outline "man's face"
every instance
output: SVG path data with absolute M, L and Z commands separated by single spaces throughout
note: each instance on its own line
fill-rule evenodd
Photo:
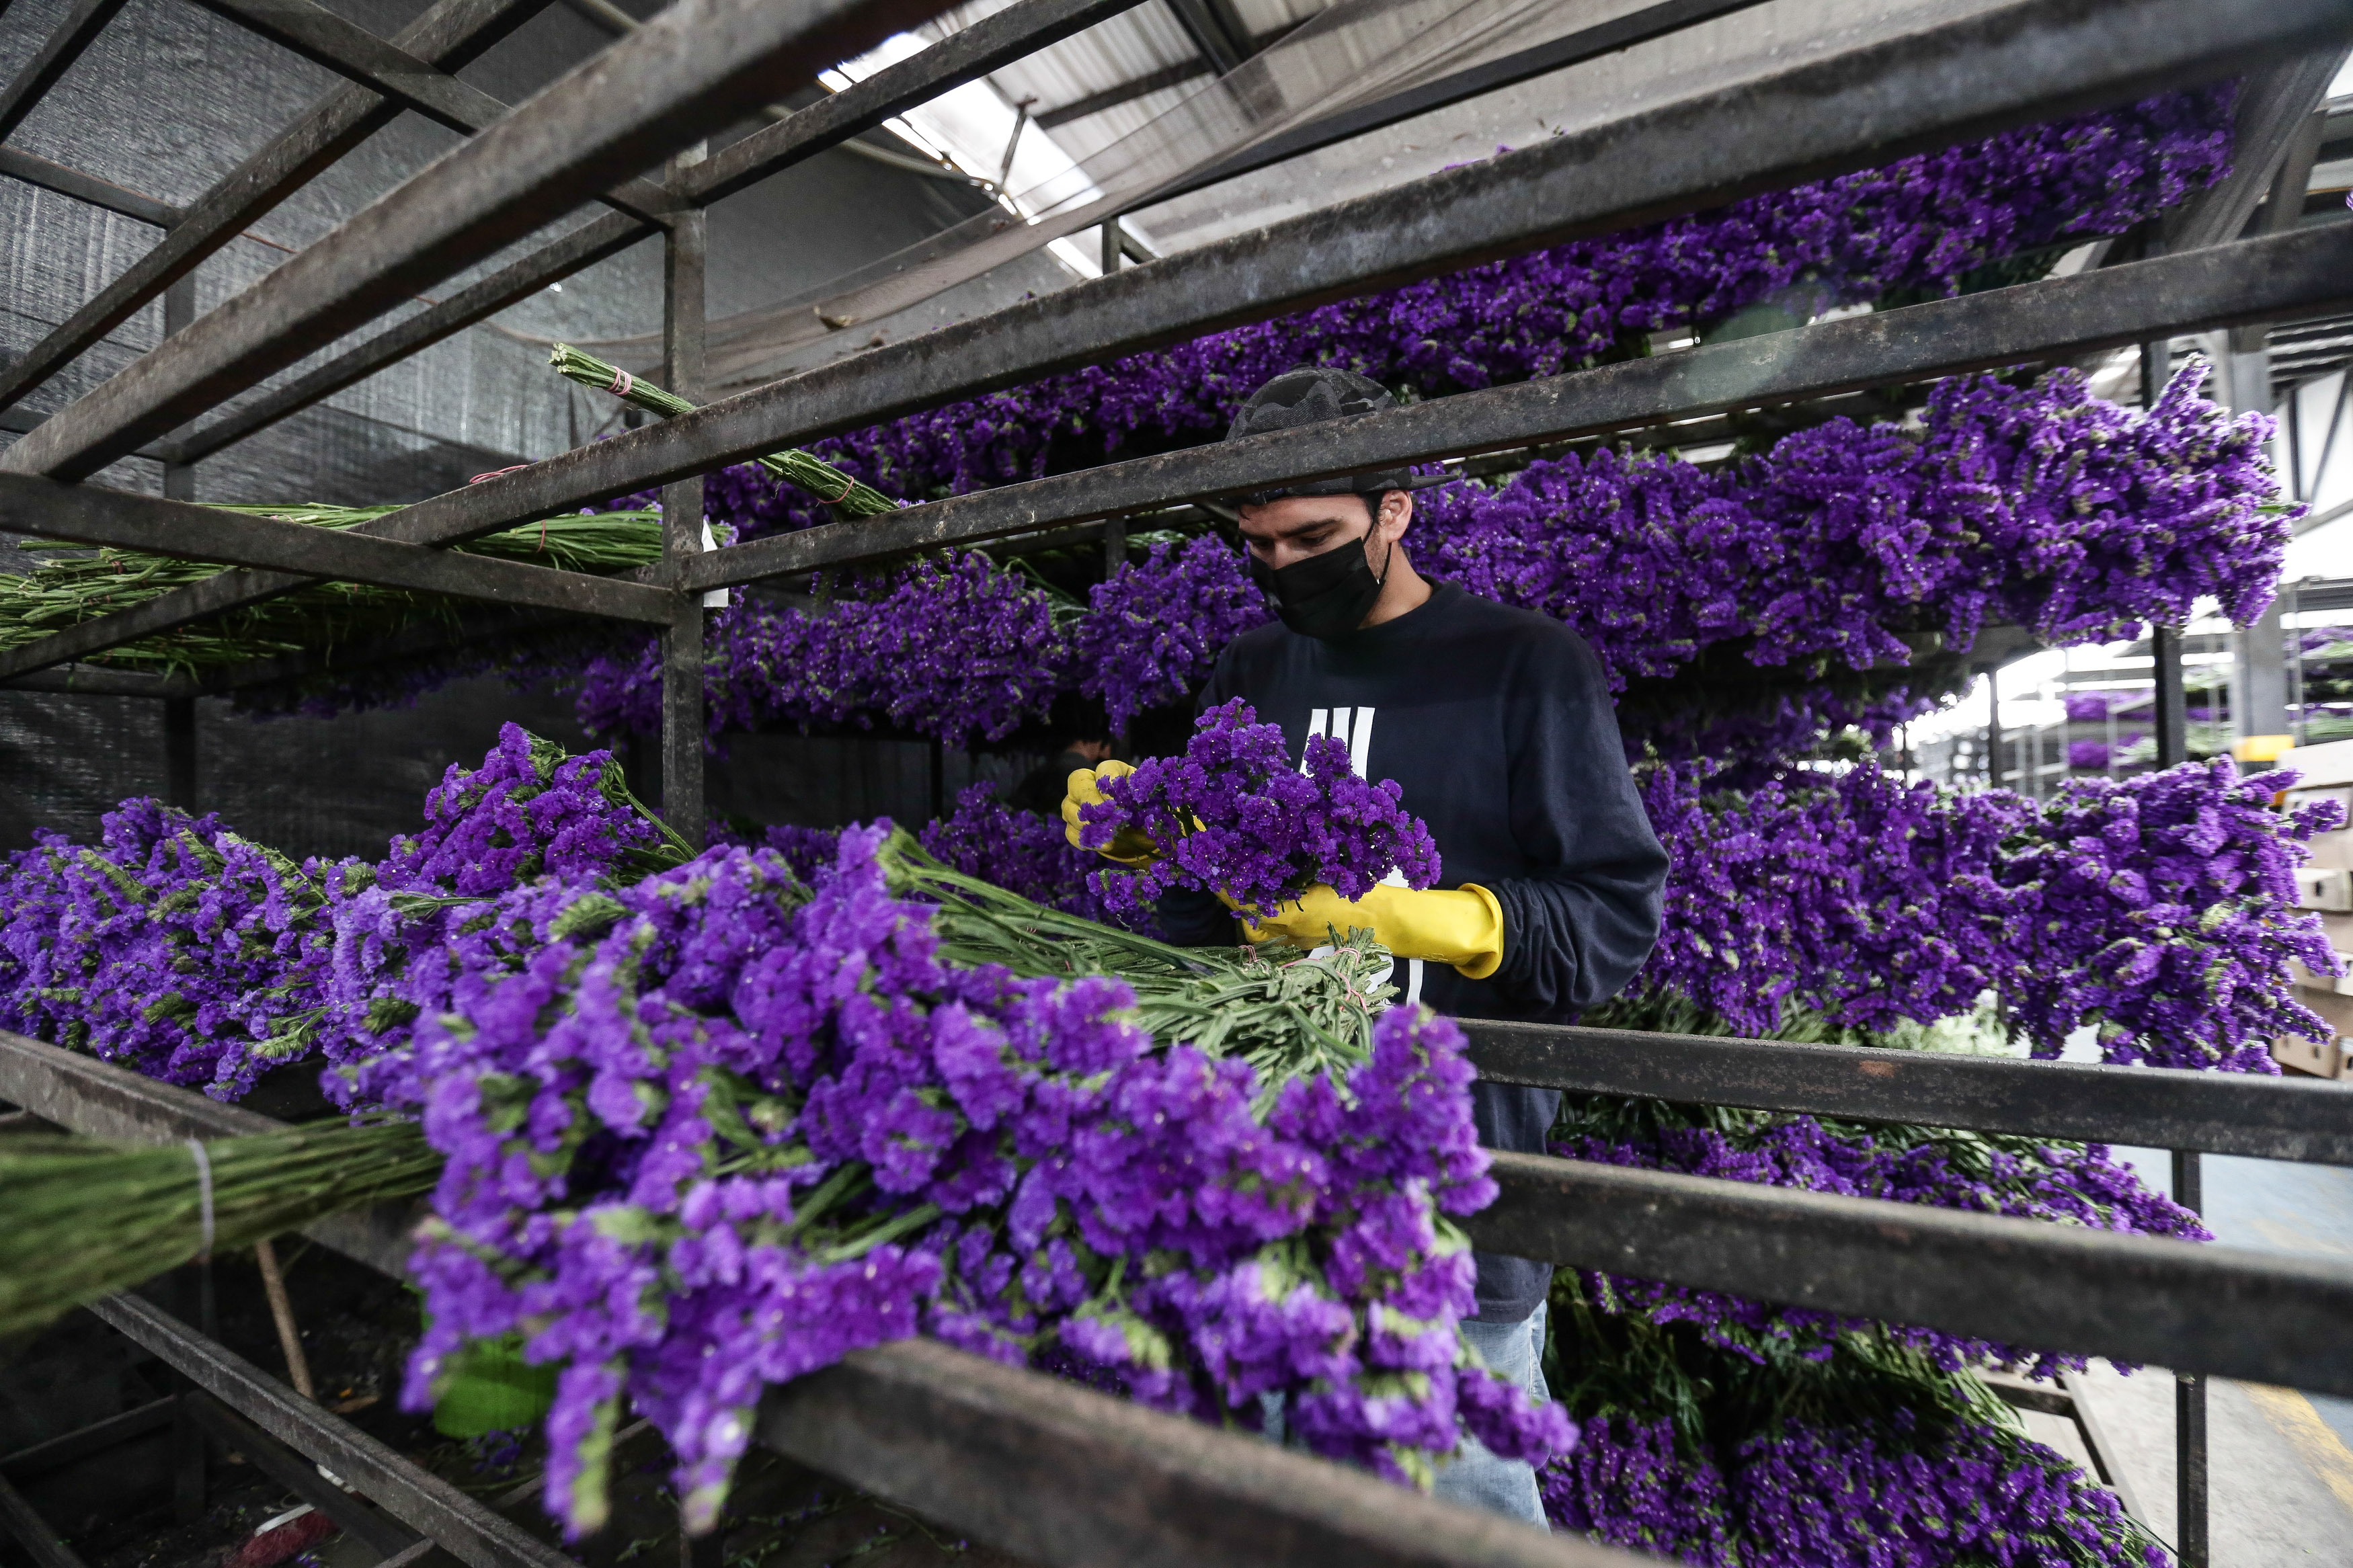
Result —
M 1361 545 L 1369 541 L 1373 521 L 1362 498 L 1350 493 L 1327 496 L 1287 497 L 1240 509 L 1240 527 L 1253 558 L 1276 571 L 1354 541 Z

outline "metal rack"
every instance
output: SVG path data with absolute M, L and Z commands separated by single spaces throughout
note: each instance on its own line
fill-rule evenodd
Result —
M 217 577 L 0 656 L 0 681 L 185 700 L 196 687 L 66 667 L 110 648 L 329 578 L 428 590 L 512 612 L 658 626 L 664 635 L 664 814 L 691 839 L 702 833 L 702 593 L 896 553 L 1100 522 L 1187 500 L 2179 337 L 2353 311 L 2353 225 L 2238 239 L 2229 222 L 2152 258 L 2049 281 L 1672 353 L 1199 450 L 1118 463 L 714 551 L 700 550 L 700 477 L 723 465 L 1141 348 L 2168 88 L 2251 74 L 2245 128 L 2308 90 L 2309 57 L 2353 40 L 2353 0 L 2008 0 L 1924 13 L 1862 43 L 1788 50 L 1745 79 L 858 355 L 331 533 L 86 484 L 112 460 L 142 452 L 185 466 L 654 231 L 665 236 L 665 383 L 692 399 L 702 380 L 703 211 L 714 200 L 1136 1 L 1027 0 L 707 158 L 701 140 L 758 110 L 784 70 L 814 71 L 941 7 L 920 0 L 685 0 L 512 110 L 449 76 L 537 9 L 534 0 L 442 0 L 392 40 L 375 37 L 301 0 L 202 0 L 348 79 L 202 198 L 175 209 L 9 151 L 0 171 L 164 226 L 157 247 L 0 376 L 1 410 L 176 285 L 242 226 L 407 108 L 470 134 L 463 143 L 206 316 L 180 292 L 164 343 L 23 435 L 0 456 L 0 529 L 222 563 Z M 1518 1154 L 1499 1156 L 1502 1199 L 1472 1227 L 1482 1247 L 1832 1310 L 2343 1394 L 2353 1373 L 2334 1346 L 2353 1305 L 2353 1267 Z M 778 1449 L 1039 1563 L 1613 1564 L 1627 1555 L 1463 1512 L 1359 1476 L 932 1344 L 871 1350 L 770 1395 L 760 1433 Z M 1558 1028 L 1474 1027 L 1482 1068 L 1501 1080 L 1886 1120 L 2353 1163 L 2353 1102 L 2333 1087 Z M 533 1561 L 536 1545 L 447 1512 L 396 1458 L 161 1312 L 122 1298 L 101 1310 L 215 1399 L 476 1568 Z M 152 1138 L 248 1131 L 264 1120 L 16 1037 L 0 1037 L 0 1096 L 76 1131 Z M 463 541 L 651 485 L 665 486 L 665 560 L 609 579 L 449 552 Z M 206 414 L 426 288 L 590 203 L 611 211 L 233 414 Z M 120 0 L 85 0 L 0 98 L 3 135 L 106 23 Z M 398 1215 L 322 1226 L 320 1238 L 377 1268 L 399 1268 Z M 2182 1557 L 2203 1568 L 2202 1438 L 2186 1402 Z M 1743 7 L 1679 0 L 1638 13 L 1651 36 Z

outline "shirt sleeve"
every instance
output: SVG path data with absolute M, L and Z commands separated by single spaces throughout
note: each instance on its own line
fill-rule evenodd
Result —
M 1651 827 L 1627 764 L 1610 695 L 1599 661 L 1581 638 L 1565 633 L 1536 639 L 1517 663 L 1506 695 L 1507 806 L 1512 834 L 1530 869 L 1523 876 L 1485 884 L 1502 907 L 1505 937 L 1503 961 L 1489 983 L 1520 1009 L 1548 1015 L 1591 1007 L 1617 994 L 1646 962 L 1659 933 L 1667 857 Z

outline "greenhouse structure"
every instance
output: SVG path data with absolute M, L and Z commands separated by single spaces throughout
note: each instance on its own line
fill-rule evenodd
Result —
M 923 1563 L 2078 1568 L 2353 1565 L 2353 0 L 0 0 L 0 1552 L 42 1568 L 616 1568 L 651 1552 L 704 1568 Z

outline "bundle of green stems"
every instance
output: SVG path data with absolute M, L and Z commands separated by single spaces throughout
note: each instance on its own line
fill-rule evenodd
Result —
M 212 1250 L 231 1251 L 347 1210 L 430 1191 L 443 1164 L 417 1122 L 387 1120 L 352 1125 L 336 1122 L 205 1142 L 203 1163 L 185 1142 L 149 1148 L 50 1138 L 0 1141 L 0 1335 L 30 1327 L 196 1258 L 205 1247 L 206 1167 L 209 1166 Z M 1344 1089 L 1346 1072 L 1369 1056 L 1372 1020 L 1395 992 L 1384 982 L 1389 956 L 1360 933 L 1319 957 L 1280 947 L 1185 949 L 1056 910 L 942 865 L 902 829 L 882 851 L 897 894 L 934 904 L 942 958 L 959 964 L 997 963 L 1025 976 L 1110 975 L 1135 992 L 1134 1021 L 1164 1046 L 1184 1044 L 1247 1061 L 1259 1072 L 1261 1114 L 1290 1079 L 1328 1071 Z M 935 1217 L 931 1212 L 860 1219 L 847 1230 L 833 1226 L 827 1207 L 855 1194 L 860 1165 L 810 1200 L 808 1244 L 829 1258 L 849 1258 Z M 288 1019 L 289 1039 L 305 1020 Z
M 787 449 L 755 459 L 766 470 L 833 507 L 839 515 L 854 519 L 894 510 L 898 503 L 814 456 L 797 449 Z M 698 405 L 568 344 L 557 343 L 552 348 L 550 363 L 557 372 L 576 384 L 613 395 L 627 404 L 667 419 L 692 411 Z
M 390 634 L 426 616 L 455 623 L 464 602 L 410 591 L 350 583 L 322 582 L 240 610 L 109 651 L 98 658 L 112 668 L 193 674 L 298 651 L 315 651 Z M 134 552 L 59 545 L 19 546 L 43 562 L 30 574 L 0 575 L 0 650 L 23 646 L 73 624 L 125 609 L 220 574 L 220 565 Z M 662 550 L 660 514 L 648 510 L 559 516 L 494 533 L 457 547 L 465 552 L 584 573 L 610 574 L 657 562 Z M 221 506 L 217 510 L 331 529 L 346 529 L 400 509 L 393 506 L 347 507 L 303 504 Z
M 944 957 L 969 965 L 991 962 L 1028 976 L 1099 974 L 1119 977 L 1136 993 L 1136 1021 L 1163 1044 L 1190 1043 L 1210 1054 L 1237 1056 L 1256 1068 L 1268 1101 L 1288 1079 L 1328 1071 L 1344 1089 L 1346 1071 L 1369 1058 L 1372 1022 L 1397 992 L 1387 981 L 1391 957 L 1363 931 L 1314 955 L 1273 942 L 1241 948 L 1182 948 L 1043 906 L 940 863 L 902 828 L 881 852 L 897 891 L 938 904 L 934 923 Z
M 202 1142 L 141 1147 L 69 1138 L 20 1137 L 0 1142 L 0 1334 L 16 1333 L 204 1255 L 209 1206 L 211 1251 L 245 1248 L 329 1215 L 430 1191 L 444 1163 L 416 1122 L 386 1121 L 355 1125 L 337 1122 Z

